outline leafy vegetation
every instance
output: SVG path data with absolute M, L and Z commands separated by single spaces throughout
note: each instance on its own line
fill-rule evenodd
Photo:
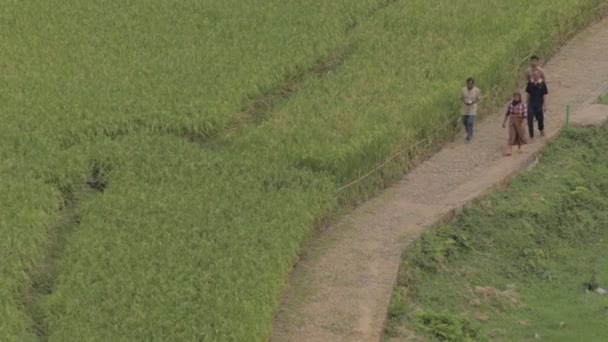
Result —
M 476 341 L 478 336 L 479 329 L 472 321 L 444 312 L 439 313 L 424 311 L 417 314 L 416 319 L 417 326 L 420 330 L 425 331 L 440 340 L 463 341 Z
M 401 156 L 379 173 L 340 195 L 348 201 L 364 197 L 393 179 L 417 156 L 429 152 L 451 136 L 458 101 L 453 96 L 463 79 L 472 74 L 484 89 L 507 85 L 517 62 L 531 50 L 548 53 L 573 30 L 592 19 L 591 9 L 602 1 L 563 0 L 535 4 L 533 16 L 527 1 L 519 0 L 508 6 L 497 0 L 474 6 L 468 2 L 367 0 L 242 2 L 238 1 L 114 1 L 96 2 L 27 0 L 6 2 L 0 15 L 0 100 L 0 189 L 3 193 L 0 204 L 0 339 L 5 340 L 126 340 L 141 339 L 266 340 L 282 286 L 303 245 L 320 221 L 338 207 L 336 188 L 366 172 L 393 152 L 441 127 L 429 144 Z M 538 25 L 554 28 L 541 37 L 531 34 Z M 481 49 L 474 57 L 462 53 L 469 48 Z M 512 6 L 518 6 L 524 15 L 512 16 Z M 251 118 L 253 109 L 263 108 L 259 118 Z
M 412 250 L 405 253 L 395 292 L 408 294 L 394 297 L 392 307 L 409 308 L 391 316 L 390 332 L 397 337 L 402 327 L 414 329 L 427 336 L 446 341 L 484 340 L 533 340 L 540 337 L 553 341 L 602 341 L 606 333 L 608 297 L 595 292 L 597 288 L 608 287 L 608 248 L 608 155 L 602 153 L 608 146 L 608 126 L 588 130 L 570 129 L 563 132 L 549 147 L 541 164 L 534 170 L 516 178 L 507 189 L 493 193 L 487 199 L 467 210 L 452 223 L 425 233 Z M 476 325 L 479 329 L 470 330 L 468 323 Z

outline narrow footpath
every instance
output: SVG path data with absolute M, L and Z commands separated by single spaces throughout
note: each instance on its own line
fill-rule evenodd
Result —
M 470 144 L 464 144 L 464 137 L 448 145 L 379 196 L 365 203 L 331 227 L 310 245 L 295 269 L 274 324 L 271 340 L 284 342 L 317 341 L 329 342 L 344 341 L 377 341 L 381 338 L 392 289 L 396 279 L 402 251 L 426 229 L 443 220 L 448 220 L 464 208 L 496 187 L 506 184 L 510 178 L 536 163 L 546 144 L 565 123 L 567 104 L 572 108 L 571 122 L 582 124 L 592 124 L 608 117 L 608 106 L 593 104 L 599 95 L 608 90 L 608 19 L 604 19 L 578 34 L 559 51 L 544 67 L 548 80 L 549 104 L 545 122 L 546 137 L 538 137 L 525 147 L 525 153 L 507 157 L 503 155 L 508 131 L 501 127 L 504 111 L 497 112 L 476 123 L 474 141 Z

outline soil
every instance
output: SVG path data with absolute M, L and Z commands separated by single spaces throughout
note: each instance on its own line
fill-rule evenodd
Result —
M 501 126 L 504 110 L 499 111 L 478 122 L 475 127 L 475 136 L 471 144 L 465 144 L 464 138 L 449 144 L 379 196 L 362 205 L 328 229 L 308 247 L 293 273 L 273 326 L 271 341 L 377 341 L 381 339 L 390 298 L 400 264 L 401 252 L 426 229 L 457 214 L 464 208 L 498 186 L 503 186 L 519 172 L 535 165 L 547 142 L 562 128 L 566 121 L 566 105 L 571 107 L 570 123 L 585 125 L 597 124 L 608 117 L 608 106 L 592 104 L 608 87 L 608 59 L 605 54 L 608 43 L 608 19 L 604 19 L 578 34 L 568 43 L 564 45 L 544 67 L 548 80 L 549 94 L 544 137 L 538 136 L 524 147 L 524 153 L 504 156 L 508 131 Z

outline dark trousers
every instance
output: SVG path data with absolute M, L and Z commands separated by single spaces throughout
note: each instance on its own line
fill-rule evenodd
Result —
M 542 132 L 544 129 L 544 115 L 542 105 L 528 105 L 528 114 L 527 112 L 529 135 L 532 139 L 534 136 L 534 119 L 536 119 L 538 126 L 538 130 Z

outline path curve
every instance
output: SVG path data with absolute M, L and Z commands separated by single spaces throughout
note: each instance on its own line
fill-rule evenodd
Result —
M 425 230 L 439 221 L 451 218 L 474 200 L 483 196 L 496 186 L 505 184 L 512 176 L 536 161 L 547 140 L 556 134 L 564 123 L 566 104 L 572 105 L 572 119 L 590 123 L 599 117 L 608 115 L 608 106 L 590 105 L 600 94 L 608 89 L 608 19 L 604 19 L 578 34 L 558 51 L 545 67 L 549 80 L 550 95 L 546 125 L 547 137 L 533 140 L 522 155 L 503 157 L 502 153 L 506 140 L 506 131 L 501 128 L 503 110 L 490 116 L 476 125 L 476 135 L 472 144 L 466 145 L 460 140 L 447 145 L 439 152 L 406 175 L 403 179 L 377 197 L 365 203 L 331 227 L 310 245 L 293 272 L 280 309 L 274 323 L 271 340 L 295 342 L 304 341 L 378 341 L 381 337 L 392 289 L 399 269 L 401 252 Z

